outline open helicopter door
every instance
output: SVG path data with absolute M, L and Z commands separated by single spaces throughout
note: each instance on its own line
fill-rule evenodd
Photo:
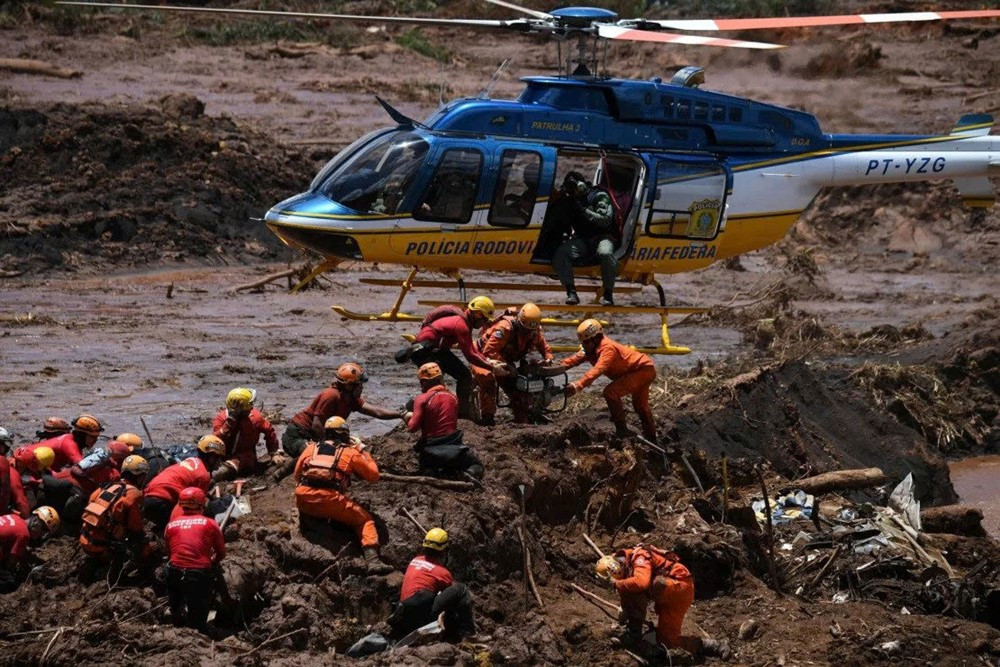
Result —
M 726 216 L 726 201 L 732 187 L 732 173 L 725 164 L 708 157 L 701 158 L 692 156 L 664 156 L 654 160 L 655 176 L 653 198 L 646 224 L 646 234 L 652 238 L 684 240 L 695 246 L 714 240 L 725 228 Z

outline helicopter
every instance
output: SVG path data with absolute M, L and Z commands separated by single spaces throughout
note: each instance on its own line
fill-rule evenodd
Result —
M 966 114 L 943 135 L 861 135 L 824 133 L 813 114 L 702 88 L 704 69 L 683 67 L 669 81 L 621 79 L 600 74 L 607 57 L 607 39 L 768 50 L 782 45 L 683 33 L 942 20 L 1000 18 L 1000 10 L 701 20 L 620 19 L 614 11 L 593 7 L 568 7 L 544 13 L 502 0 L 487 0 L 527 16 L 513 20 L 443 19 L 67 1 L 56 4 L 136 9 L 465 27 L 545 35 L 559 44 L 558 74 L 523 77 L 523 91 L 514 101 L 489 97 L 506 66 L 502 66 L 480 95 L 445 102 L 424 121 L 412 120 L 378 97 L 394 125 L 370 132 L 343 149 L 321 169 L 306 190 L 271 207 L 263 222 L 286 245 L 325 257 L 307 281 L 347 260 L 412 267 L 404 281 L 365 278 L 362 283 L 401 288 L 393 307 L 383 313 L 358 313 L 336 305 L 332 309 L 344 318 L 369 321 L 418 321 L 422 318 L 400 311 L 405 297 L 414 288 L 457 287 L 464 302 L 467 289 L 533 291 L 561 289 L 549 283 L 465 282 L 460 273 L 467 268 L 554 278 L 552 258 L 563 237 L 560 184 L 570 171 L 587 174 L 591 184 L 611 193 L 619 236 L 615 249 L 619 281 L 635 285 L 615 290 L 632 294 L 649 285 L 657 289 L 659 306 L 538 304 L 543 310 L 571 318 L 546 318 L 546 323 L 574 325 L 585 318 L 610 313 L 651 313 L 660 318 L 660 345 L 640 349 L 653 354 L 687 354 L 691 349 L 670 343 L 667 316 L 706 310 L 670 306 L 656 275 L 691 271 L 780 241 L 823 188 L 951 179 L 967 207 L 986 209 L 997 199 L 989 178 L 1000 174 L 1000 136 L 990 134 L 995 119 L 987 114 Z M 573 268 L 578 277 L 599 277 L 596 259 Z M 450 280 L 417 280 L 420 270 L 443 273 Z M 576 54 L 562 58 L 562 42 L 576 41 Z M 421 306 L 446 302 L 419 300 Z

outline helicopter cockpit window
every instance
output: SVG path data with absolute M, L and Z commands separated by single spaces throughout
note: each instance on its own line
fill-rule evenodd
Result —
M 469 222 L 475 206 L 476 196 L 482 164 L 482 155 L 480 151 L 472 148 L 458 148 L 445 151 L 432 178 L 429 186 L 419 205 L 413 210 L 416 220 L 463 224 Z
M 530 223 L 538 195 L 541 169 L 541 155 L 532 151 L 506 150 L 502 155 L 499 175 L 488 220 L 491 225 L 515 227 L 523 227 Z
M 519 102 L 542 104 L 560 109 L 596 112 L 606 114 L 610 113 L 610 106 L 604 90 L 598 88 L 577 86 L 528 86 L 519 98 Z
M 647 222 L 647 232 L 650 236 L 699 240 L 711 240 L 718 234 L 725 207 L 725 196 L 727 188 L 727 173 L 720 165 L 662 161 L 657 164 L 656 192 L 652 209 Z
M 359 212 L 392 215 L 398 212 L 403 200 L 426 157 L 429 145 L 423 138 L 411 132 L 397 132 L 378 139 L 341 164 L 331 175 L 321 189 L 322 194 L 330 199 Z

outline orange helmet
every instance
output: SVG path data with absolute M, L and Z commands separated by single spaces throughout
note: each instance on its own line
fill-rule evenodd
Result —
M 48 417 L 45 421 L 41 430 L 46 433 L 61 434 L 70 432 L 71 428 L 70 424 L 66 420 L 59 417 Z
M 428 362 L 419 367 L 418 372 L 418 379 L 423 380 L 430 380 L 442 377 L 442 371 L 439 365 L 434 362 Z
M 207 503 L 207 498 L 205 493 L 201 488 L 195 487 L 187 487 L 179 493 L 178 504 L 184 509 L 199 512 L 204 511 Z
M 216 436 L 209 434 L 200 438 L 197 444 L 197 448 L 199 452 L 221 456 L 225 456 L 225 445 L 223 441 Z
M 603 328 L 599 321 L 595 319 L 586 319 L 578 327 L 577 331 L 578 339 L 582 342 L 592 339 L 604 333 Z
M 537 330 L 541 324 L 542 314 L 540 308 L 536 305 L 532 303 L 527 303 L 522 306 L 517 315 L 517 323 L 527 329 L 532 330 Z
M 72 430 L 82 432 L 88 435 L 96 437 L 104 430 L 99 420 L 91 414 L 82 414 L 72 421 Z
M 141 437 L 133 433 L 122 433 L 115 437 L 115 440 L 125 444 L 132 449 L 143 448 L 143 442 Z
M 337 370 L 336 375 L 338 382 L 346 385 L 350 385 L 367 382 L 368 379 L 364 372 L 363 368 L 357 363 L 350 362 L 341 365 Z

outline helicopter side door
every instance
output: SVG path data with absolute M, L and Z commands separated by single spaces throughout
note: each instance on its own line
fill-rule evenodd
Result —
M 708 158 L 696 158 L 673 157 L 655 160 L 655 180 L 653 184 L 652 202 L 646 222 L 645 231 L 647 236 L 660 239 L 677 239 L 696 243 L 714 240 L 725 227 L 726 198 L 732 187 L 732 173 L 725 164 Z

